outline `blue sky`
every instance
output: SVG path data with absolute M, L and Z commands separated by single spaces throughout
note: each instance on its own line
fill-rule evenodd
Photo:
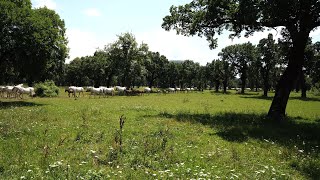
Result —
M 266 38 L 268 33 L 273 33 L 275 37 L 279 37 L 279 33 L 274 30 L 256 33 L 252 36 L 248 38 L 237 38 L 233 40 L 228 39 L 228 31 L 218 37 L 218 48 L 214 50 L 210 50 L 207 42 L 205 38 L 195 37 L 186 37 L 177 35 L 174 31 L 168 32 L 161 28 L 162 20 L 164 16 L 169 15 L 169 9 L 171 5 L 181 5 L 192 1 L 190 0 L 99 0 L 31 0 L 34 8 L 46 6 L 56 11 L 65 22 L 67 30 L 67 36 L 69 41 L 68 45 L 70 49 L 68 62 L 76 57 L 92 55 L 97 48 L 102 48 L 106 45 L 115 41 L 120 33 L 130 32 L 135 35 L 138 43 L 144 42 L 149 45 L 150 50 L 159 52 L 170 60 L 184 60 L 189 59 L 204 65 L 214 59 L 218 58 L 218 54 L 224 46 L 238 43 L 251 42 L 256 45 L 261 38 Z M 314 41 L 320 41 L 320 30 L 317 30 L 311 33 Z

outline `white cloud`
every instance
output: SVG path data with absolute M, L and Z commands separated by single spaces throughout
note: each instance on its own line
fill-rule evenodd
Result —
M 57 6 L 56 2 L 53 0 L 32 0 L 33 7 L 38 8 L 47 6 L 46 7 L 53 10 L 56 10 Z
M 85 10 L 84 9 L 84 14 L 88 16 L 94 17 L 98 17 L 101 16 L 101 13 L 98 9 L 94 8 L 89 8 Z
M 173 31 L 167 32 L 163 30 L 156 30 L 147 32 L 137 33 L 136 36 L 137 40 L 141 42 L 142 41 L 148 44 L 151 51 L 157 51 L 161 54 L 165 55 L 169 60 L 184 60 L 189 59 L 199 63 L 204 66 L 206 63 L 218 58 L 218 54 L 221 50 L 223 48 L 229 45 L 250 42 L 253 44 L 258 44 L 260 39 L 267 38 L 268 33 L 272 33 L 274 35 L 274 39 L 278 39 L 280 36 L 280 31 L 274 31 L 276 30 L 255 33 L 254 35 L 247 38 L 244 37 L 232 39 L 228 39 L 229 33 L 225 32 L 220 36 L 218 38 L 218 46 L 216 49 L 210 50 L 208 45 L 209 45 L 205 38 L 196 37 L 187 37 L 178 35 Z
M 144 42 L 148 44 L 151 51 L 159 52 L 161 54 L 166 56 L 170 60 L 184 60 L 188 59 L 193 60 L 202 64 L 206 64 L 204 63 L 212 60 L 212 56 L 213 52 L 209 50 L 208 44 L 205 39 L 202 39 L 198 37 L 187 37 L 175 34 L 175 32 L 168 32 L 161 30 L 157 30 L 137 33 L 136 36 L 138 43 Z
M 69 29 L 71 30 L 67 30 L 67 36 L 69 41 L 68 45 L 70 49 L 69 55 L 70 57 L 66 62 L 68 63 L 75 58 L 84 56 L 93 55 L 94 52 L 99 48 L 105 47 L 104 46 L 103 40 L 96 36 L 94 33 L 90 32 L 83 31 L 79 29 Z

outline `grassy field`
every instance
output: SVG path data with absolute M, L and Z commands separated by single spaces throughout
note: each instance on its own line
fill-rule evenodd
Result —
M 192 93 L 162 94 L 155 94 L 131 97 L 119 96 L 104 98 L 91 98 L 87 96 L 76 99 L 67 97 L 62 90 L 59 98 L 27 98 L 23 101 L 0 99 L 0 179 L 134 179 L 190 179 L 195 178 L 216 179 L 315 179 L 320 177 L 320 98 L 309 95 L 309 99 L 303 100 L 299 99 L 299 94 L 291 94 L 287 109 L 288 117 L 286 122 L 279 124 L 265 118 L 266 113 L 271 103 L 272 98 L 262 98 L 260 94 L 254 92 L 243 95 L 212 93 L 208 91 Z M 119 125 L 119 118 L 122 114 L 125 118 L 124 126 L 121 132 Z

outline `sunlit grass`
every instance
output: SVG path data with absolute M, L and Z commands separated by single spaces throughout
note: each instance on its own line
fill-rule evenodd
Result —
M 320 176 L 319 144 L 320 140 L 320 98 L 309 95 L 309 99 L 305 100 L 298 99 L 299 94 L 293 93 L 287 106 L 288 119 L 286 123 L 278 124 L 266 119 L 265 115 L 271 103 L 272 98 L 262 98 L 260 93 L 252 92 L 244 95 L 212 93 L 208 91 L 191 93 L 161 94 L 153 94 L 133 97 L 119 96 L 103 98 L 85 96 L 76 99 L 70 98 L 62 91 L 59 98 L 29 98 L 22 101 L 1 99 L 0 110 L 0 179 L 40 178 L 49 179 L 86 179 L 95 178 L 130 179 L 202 178 L 277 179 L 293 179 L 314 178 Z M 126 117 L 122 134 L 123 145 L 121 151 L 117 141 L 119 129 L 119 118 L 122 114 Z

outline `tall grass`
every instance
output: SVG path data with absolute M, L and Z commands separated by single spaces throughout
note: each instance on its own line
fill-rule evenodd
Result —
M 103 179 L 109 178 L 116 179 L 189 179 L 194 178 L 273 179 L 295 179 L 316 178 L 320 177 L 320 151 L 319 147 L 320 141 L 320 98 L 311 95 L 308 99 L 300 99 L 298 94 L 291 94 L 287 110 L 288 114 L 287 121 L 281 124 L 274 123 L 264 117 L 271 103 L 272 98 L 263 98 L 260 94 L 254 93 L 243 95 L 195 92 L 197 93 L 155 94 L 129 97 L 119 96 L 104 98 L 94 98 L 82 97 L 75 100 L 62 93 L 58 98 L 32 98 L 21 101 L 0 99 L 0 179 Z M 126 118 L 125 123 L 121 128 L 118 120 L 121 115 Z

